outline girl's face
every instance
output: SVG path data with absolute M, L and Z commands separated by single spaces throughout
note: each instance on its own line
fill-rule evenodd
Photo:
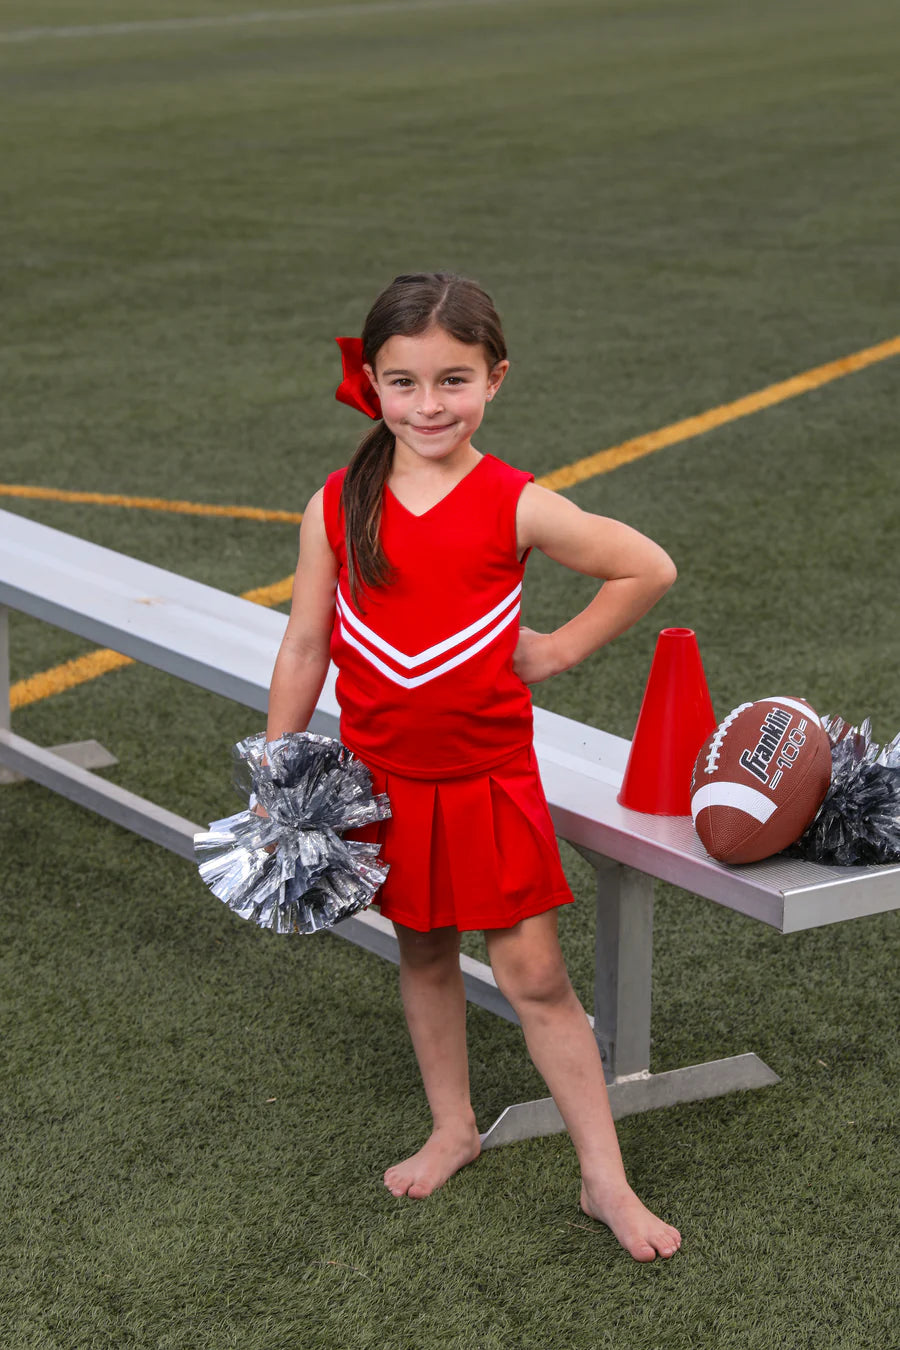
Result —
M 495 394 L 510 364 L 504 360 L 491 368 L 483 346 L 460 342 L 437 326 L 418 336 L 393 336 L 378 350 L 374 369 L 368 365 L 364 367 L 379 396 L 385 423 L 401 443 L 416 455 L 429 460 L 441 460 L 471 447 L 471 438 L 482 421 L 485 405 Z

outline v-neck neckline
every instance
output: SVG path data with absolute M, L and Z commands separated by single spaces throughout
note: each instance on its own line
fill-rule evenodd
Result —
M 480 466 L 488 458 L 487 454 L 482 453 L 480 458 L 465 475 L 461 478 L 440 498 L 430 507 L 421 513 L 415 513 L 400 500 L 387 483 L 385 485 L 385 492 L 389 494 L 395 503 L 411 518 L 415 520 L 422 520 L 429 516 L 452 497 L 476 472 Z

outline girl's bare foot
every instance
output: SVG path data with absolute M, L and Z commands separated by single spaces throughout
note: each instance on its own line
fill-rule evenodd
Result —
M 424 1198 L 440 1187 L 461 1168 L 474 1160 L 481 1151 L 480 1136 L 473 1119 L 471 1124 L 451 1125 L 435 1128 L 423 1147 L 408 1159 L 388 1169 L 384 1175 L 384 1183 L 395 1197 L 406 1195 L 415 1199 Z
M 598 1188 L 589 1195 L 587 1186 L 583 1185 L 580 1200 L 581 1209 L 589 1216 L 606 1224 L 620 1243 L 637 1261 L 646 1262 L 654 1260 L 657 1254 L 665 1258 L 671 1257 L 681 1246 L 681 1236 L 678 1230 L 665 1223 L 647 1209 L 630 1188 L 606 1194 Z

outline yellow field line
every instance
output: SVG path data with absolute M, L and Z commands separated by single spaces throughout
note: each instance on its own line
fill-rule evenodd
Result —
M 303 513 L 236 505 L 232 506 L 196 503 L 185 501 L 66 490 L 27 485 L 0 484 L 0 496 L 113 506 L 181 514 L 300 524 Z
M 619 466 L 797 396 L 900 353 L 900 336 L 815 368 L 727 404 L 638 437 L 558 469 L 536 480 L 539 484 L 554 491 L 613 470 Z M 23 707 L 133 662 L 129 658 L 104 648 L 13 684 L 10 695 L 12 709 Z M 266 512 L 253 508 L 204 507 L 184 502 L 162 502 L 155 499 L 112 497 L 89 493 L 56 493 L 50 489 L 0 487 L 0 494 L 45 497 L 59 500 L 98 501 L 105 504 L 137 505 L 151 509 L 169 509 L 198 514 L 223 515 L 240 513 L 248 518 L 299 521 L 302 513 Z M 242 597 L 269 607 L 291 598 L 292 575 L 270 585 L 245 592 Z
M 607 472 L 666 447 L 695 437 L 723 425 L 805 393 L 900 353 L 899 336 L 848 356 L 822 365 L 729 403 L 637 437 L 562 467 L 536 480 L 541 485 L 556 491 Z M 194 503 L 186 501 L 73 491 L 36 486 L 0 484 L 0 496 L 95 504 L 187 514 L 300 524 L 302 513 L 252 507 Z
M 837 379 L 900 353 L 900 335 L 882 343 L 810 370 L 729 403 L 638 437 L 563 467 L 537 480 L 542 486 L 557 490 L 609 471 L 668 446 L 690 439 L 718 427 L 810 391 Z
M 10 705 L 12 710 L 19 709 L 65 691 L 127 665 L 134 664 L 133 659 L 108 649 L 100 649 L 87 654 L 21 680 L 10 687 Z

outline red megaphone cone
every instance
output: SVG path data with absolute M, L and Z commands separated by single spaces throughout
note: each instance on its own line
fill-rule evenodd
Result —
M 668 628 L 659 635 L 618 800 L 624 807 L 657 816 L 690 814 L 690 784 L 694 763 L 704 741 L 717 726 L 695 634 L 687 628 Z

